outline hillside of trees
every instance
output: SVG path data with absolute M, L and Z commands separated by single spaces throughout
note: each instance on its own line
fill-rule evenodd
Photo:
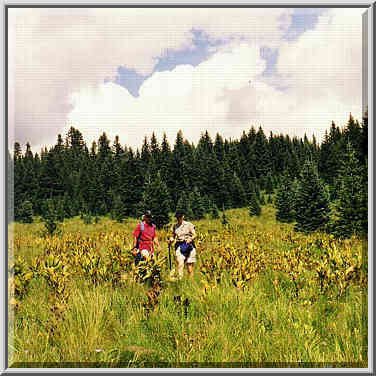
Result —
M 24 154 L 18 141 L 14 145 L 13 154 L 8 151 L 9 209 L 8 218 L 28 222 L 33 216 L 43 216 L 51 202 L 62 219 L 80 215 L 100 216 L 109 215 L 121 221 L 126 216 L 136 217 L 147 207 L 163 216 L 165 212 L 183 208 L 197 218 L 209 212 L 218 214 L 218 210 L 249 206 L 257 195 L 260 201 L 260 191 L 270 194 L 276 193 L 277 220 L 300 222 L 299 216 L 315 216 L 315 208 L 311 208 L 311 214 L 303 213 L 299 205 L 308 206 L 316 201 L 324 215 L 318 229 L 323 224 L 331 231 L 347 235 L 367 231 L 367 172 L 368 118 L 366 114 L 360 123 L 350 115 L 347 125 L 340 127 L 332 122 L 321 144 L 314 139 L 291 137 L 285 135 L 265 134 L 261 127 L 257 131 L 253 126 L 238 139 L 224 139 L 218 133 L 213 140 L 205 131 L 196 146 L 185 139 L 180 130 L 172 148 L 165 137 L 160 143 L 153 132 L 149 140 L 146 136 L 142 148 L 136 150 L 121 144 L 118 136 L 113 142 L 103 133 L 97 141 L 88 146 L 79 130 L 71 127 L 65 138 L 58 134 L 56 145 L 39 153 L 33 153 L 28 142 Z M 355 215 L 354 231 L 349 229 L 345 219 Z M 304 224 L 296 229 L 310 231 L 311 227 Z

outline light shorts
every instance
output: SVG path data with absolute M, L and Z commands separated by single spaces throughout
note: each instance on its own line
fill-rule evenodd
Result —
M 153 255 L 152 254 L 150 251 L 149 251 L 145 249 L 143 249 L 140 251 L 141 255 L 142 256 L 148 258 Z
M 185 262 L 186 263 L 195 263 L 196 261 L 196 250 L 194 247 L 191 251 L 188 258 L 186 259 L 184 255 L 180 252 L 180 247 L 178 247 L 175 252 L 175 255 L 178 262 L 180 264 Z

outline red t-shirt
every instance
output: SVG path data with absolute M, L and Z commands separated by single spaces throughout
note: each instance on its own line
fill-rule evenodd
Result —
M 155 236 L 156 232 L 155 226 L 152 225 L 145 222 L 144 223 L 144 229 L 142 233 L 138 248 L 140 250 L 145 249 L 151 252 L 153 252 L 154 251 L 153 246 L 153 240 Z M 137 239 L 140 233 L 140 228 L 141 224 L 139 223 L 133 233 L 133 234 Z

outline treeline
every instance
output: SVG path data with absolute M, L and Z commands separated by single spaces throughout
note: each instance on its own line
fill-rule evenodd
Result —
M 276 214 L 277 220 L 284 222 L 296 222 L 295 229 L 299 231 L 308 232 L 319 230 L 325 231 L 340 237 L 349 237 L 354 234 L 366 237 L 368 228 L 368 116 L 366 112 L 361 125 L 350 116 L 348 123 L 342 130 L 333 123 L 328 134 L 327 131 L 320 149 L 318 164 L 310 157 L 305 161 L 297 179 L 287 173 L 283 174 L 277 192 L 275 205 L 277 209 Z
M 224 139 L 218 134 L 212 139 L 207 132 L 203 133 L 196 146 L 185 139 L 181 131 L 177 134 L 174 146 L 170 146 L 165 135 L 159 144 L 154 132 L 149 140 L 146 136 L 140 151 L 120 144 L 119 136 L 111 143 L 105 132 L 88 148 L 80 131 L 72 126 L 64 138 L 59 134 L 55 146 L 34 154 L 28 143 L 24 155 L 19 143 L 15 142 L 13 155 L 9 154 L 9 171 L 15 174 L 8 179 L 14 179 L 14 191 L 10 190 L 10 197 L 14 204 L 14 217 L 16 221 L 23 220 L 31 215 L 44 215 L 51 201 L 61 217 L 69 218 L 80 214 L 94 216 L 110 215 L 119 220 L 127 216 L 137 217 L 147 207 L 153 210 L 163 225 L 166 211 L 172 211 L 179 207 L 183 207 L 190 212 L 190 217 L 198 218 L 209 212 L 216 214 L 218 210 L 248 206 L 257 190 L 272 193 L 287 179 L 295 183 L 308 160 L 317 170 L 318 176 L 329 193 L 331 203 L 339 199 L 338 194 L 341 183 L 343 166 L 349 143 L 353 148 L 357 166 L 365 166 L 367 162 L 367 136 L 368 118 L 364 118 L 361 124 L 350 115 L 347 125 L 342 128 L 332 124 L 320 146 L 315 139 L 309 140 L 305 135 L 303 139 L 270 133 L 267 137 L 260 126 L 257 131 L 253 126 L 238 139 Z

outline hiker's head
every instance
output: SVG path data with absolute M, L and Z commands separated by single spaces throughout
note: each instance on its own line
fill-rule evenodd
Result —
M 144 213 L 143 218 L 143 220 L 149 223 L 152 221 L 152 214 L 150 210 L 148 210 Z
M 183 221 L 184 217 L 184 213 L 181 211 L 177 211 L 175 215 L 176 218 L 179 223 L 181 223 Z

